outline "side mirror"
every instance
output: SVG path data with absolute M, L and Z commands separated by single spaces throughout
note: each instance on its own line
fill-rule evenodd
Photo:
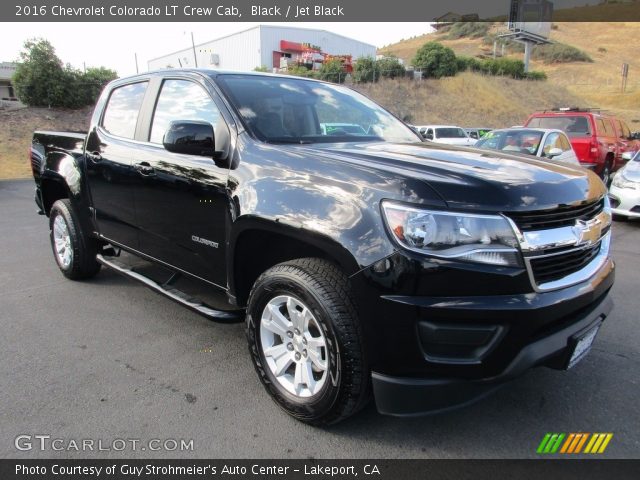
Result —
M 547 152 L 546 156 L 550 159 L 551 159 L 562 154 L 564 152 L 559 148 L 552 148 Z
M 631 159 L 635 156 L 636 152 L 627 151 L 629 152 L 624 152 L 622 155 L 622 160 L 627 161 L 631 160 Z
M 163 145 L 166 150 L 175 153 L 202 156 L 213 158 L 215 155 L 215 143 L 213 126 L 210 123 L 197 121 L 172 121 L 165 134 L 163 140 Z

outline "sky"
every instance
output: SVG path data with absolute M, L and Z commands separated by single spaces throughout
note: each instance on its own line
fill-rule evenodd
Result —
M 139 72 L 147 71 L 147 60 L 191 46 L 191 31 L 197 44 L 252 27 L 257 23 L 236 22 L 232 23 L 149 23 L 136 22 L 74 23 L 0 23 L 0 61 L 16 61 L 25 39 L 36 37 L 42 37 L 50 41 L 55 48 L 58 56 L 64 63 L 69 63 L 77 68 L 102 66 L 116 70 L 120 76 L 136 74 L 135 53 L 138 58 Z M 339 22 L 334 23 L 292 22 L 285 25 L 329 30 L 379 47 L 431 31 L 429 23 L 361 23 Z

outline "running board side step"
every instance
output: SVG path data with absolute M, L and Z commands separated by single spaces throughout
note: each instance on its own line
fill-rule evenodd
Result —
M 107 260 L 103 255 L 97 253 L 96 258 L 97 262 L 127 277 L 140 282 L 149 288 L 194 311 L 212 320 L 228 323 L 239 322 L 244 319 L 244 311 L 228 311 L 216 310 L 170 285 L 174 277 L 164 284 L 160 284 L 146 276 L 136 272 L 128 266 L 120 262 L 111 259 Z

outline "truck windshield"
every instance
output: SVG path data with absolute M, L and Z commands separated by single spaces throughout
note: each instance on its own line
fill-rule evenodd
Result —
M 297 78 L 226 74 L 217 76 L 217 81 L 243 119 L 246 126 L 257 138 L 270 143 L 321 143 L 379 141 L 406 143 L 420 141 L 419 137 L 407 126 L 369 99 L 350 89 L 340 86 Z

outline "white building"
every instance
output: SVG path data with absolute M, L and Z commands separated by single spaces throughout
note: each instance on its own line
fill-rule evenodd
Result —
M 197 61 L 197 67 L 238 71 L 250 71 L 258 67 L 265 67 L 270 71 L 285 65 L 289 61 L 299 60 L 302 56 L 320 55 L 319 51 L 324 54 L 337 55 L 350 55 L 354 61 L 358 58 L 367 56 L 375 58 L 377 49 L 375 46 L 324 30 L 285 26 L 259 25 L 250 29 L 196 45 L 194 58 L 194 49 L 189 47 L 148 61 L 149 70 L 169 68 L 192 68 L 196 66 L 195 58 Z
M 0 62 L 0 101 L 16 101 L 14 89 L 11 83 L 11 79 L 16 70 L 17 64 L 10 62 Z

